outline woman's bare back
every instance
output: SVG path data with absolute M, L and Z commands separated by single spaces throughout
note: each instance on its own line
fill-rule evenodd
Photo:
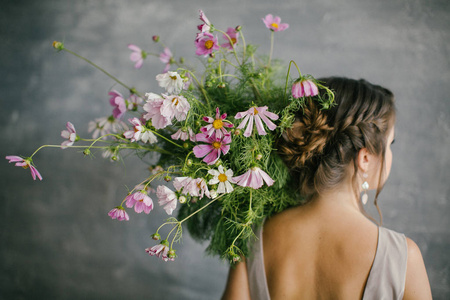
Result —
M 364 217 L 360 212 L 341 205 L 317 201 L 285 211 L 266 221 L 263 233 L 263 240 L 264 262 L 269 291 L 272 299 L 361 299 L 363 294 L 365 285 L 376 253 L 378 237 L 378 230 L 377 226 Z

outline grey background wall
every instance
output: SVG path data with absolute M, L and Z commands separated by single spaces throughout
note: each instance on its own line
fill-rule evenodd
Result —
M 175 53 L 195 61 L 193 40 L 198 22 L 197 10 L 201 8 L 219 29 L 242 25 L 247 41 L 260 45 L 261 53 L 269 50 L 269 34 L 261 20 L 268 12 L 277 15 L 291 25 L 289 29 L 276 35 L 275 58 L 296 60 L 304 72 L 318 76 L 337 75 L 365 79 L 388 87 L 396 94 L 398 113 L 392 174 L 380 198 L 385 226 L 404 233 L 416 241 L 423 253 L 435 299 L 450 299 L 450 121 L 450 67 L 449 63 L 450 17 L 450 2 L 446 0 L 403 0 L 233 1 L 180 0 L 166 1 L 49 1 L 3 0 L 0 9 L 0 155 L 29 155 L 41 144 L 60 144 L 60 132 L 70 120 L 82 135 L 87 136 L 87 123 L 95 118 L 105 116 L 110 109 L 106 93 L 112 88 L 120 88 L 104 75 L 66 53 L 57 53 L 50 47 L 53 40 L 63 40 L 68 48 L 76 50 L 143 92 L 157 88 L 153 77 L 163 69 L 158 59 L 148 59 L 140 72 L 133 69 L 126 44 L 133 43 L 153 52 L 160 51 L 150 39 L 157 33 Z M 162 210 L 154 210 L 149 216 L 132 214 L 128 223 L 113 221 L 105 214 L 119 203 L 126 192 L 125 185 L 133 186 L 146 175 L 146 166 L 133 157 L 127 157 L 125 165 L 102 159 L 99 153 L 94 161 L 75 150 L 45 149 L 34 158 L 44 178 L 43 182 L 34 182 L 28 172 L 0 160 L 0 299 L 218 299 L 226 281 L 227 267 L 218 258 L 206 257 L 203 252 L 206 245 L 196 243 L 186 234 L 179 249 L 176 262 L 165 263 L 146 254 L 143 249 L 153 244 L 149 236 L 165 217 Z

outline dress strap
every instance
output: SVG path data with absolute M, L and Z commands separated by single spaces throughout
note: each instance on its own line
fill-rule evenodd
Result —
M 363 300 L 368 300 L 375 299 L 379 300 L 386 299 L 402 299 L 404 292 L 406 276 L 407 254 L 407 246 L 406 237 L 402 234 L 396 232 L 379 226 L 378 242 L 376 254 L 367 282 L 364 293 Z
M 268 289 L 266 276 L 264 263 L 263 244 L 263 229 L 264 221 L 255 233 L 256 237 L 257 237 L 250 246 L 250 251 L 251 255 L 246 259 L 247 270 L 248 276 L 251 299 L 266 300 L 270 300 L 270 297 Z

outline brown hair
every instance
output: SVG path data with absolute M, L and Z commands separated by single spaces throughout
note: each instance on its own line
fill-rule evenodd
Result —
M 321 110 L 320 104 L 310 98 L 306 101 L 304 107 L 296 113 L 296 119 L 292 127 L 284 132 L 277 142 L 278 152 L 286 164 L 290 168 L 293 180 L 298 183 L 299 192 L 307 200 L 325 190 L 335 187 L 343 181 L 348 174 L 350 163 L 354 166 L 353 181 L 354 185 L 357 171 L 356 158 L 360 149 L 367 148 L 371 154 L 380 155 L 382 159 L 381 163 L 380 182 L 384 169 L 384 159 L 387 135 L 395 120 L 395 107 L 393 94 L 387 89 L 380 86 L 371 84 L 364 80 L 354 80 L 345 78 L 332 77 L 318 80 L 334 92 L 336 105 L 326 110 Z M 375 200 L 375 204 L 379 210 L 376 202 L 378 195 L 382 188 L 379 183 Z M 358 189 L 354 186 L 356 193 Z

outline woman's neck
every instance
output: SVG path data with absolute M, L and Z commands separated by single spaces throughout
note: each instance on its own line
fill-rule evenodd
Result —
M 364 214 L 360 199 L 358 193 L 355 191 L 350 181 L 345 184 L 341 184 L 339 187 L 325 191 L 313 197 L 312 202 L 315 205 L 326 207 L 328 207 L 331 209 L 335 209 L 338 207 L 342 209 L 354 210 Z

